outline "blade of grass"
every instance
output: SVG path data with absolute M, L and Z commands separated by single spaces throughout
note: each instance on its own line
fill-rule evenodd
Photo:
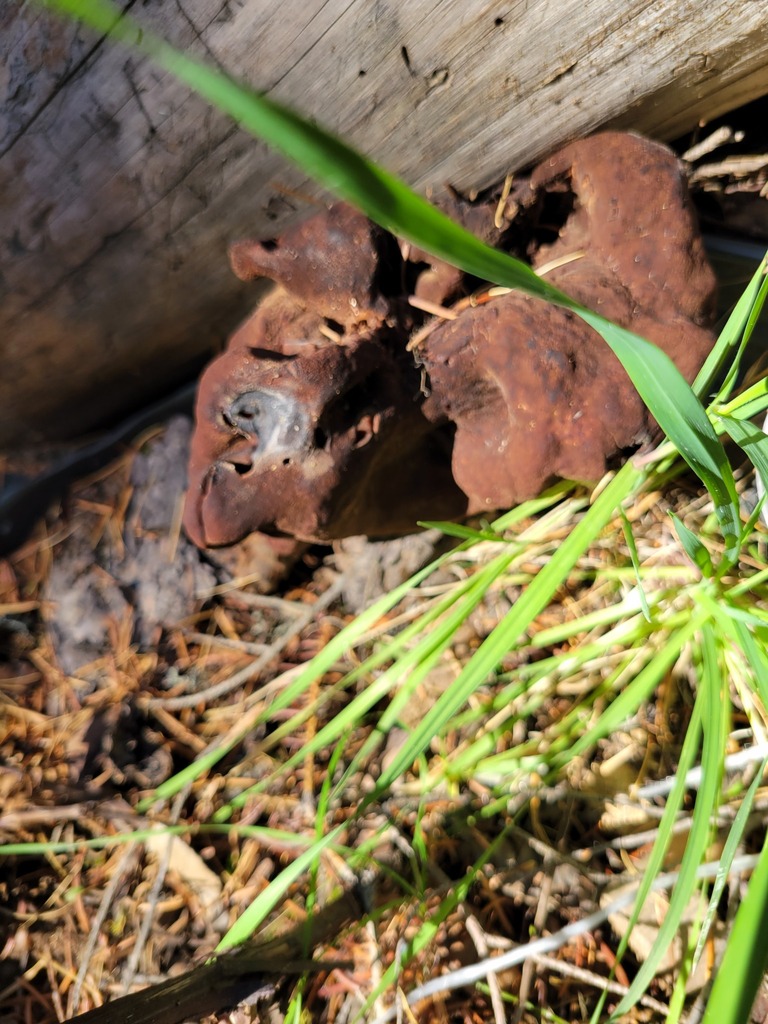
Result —
M 614 1019 L 629 1011 L 649 985 L 663 956 L 674 938 L 697 883 L 697 869 L 704 860 L 710 840 L 713 817 L 718 805 L 722 774 L 722 763 L 727 726 L 727 708 L 728 692 L 723 680 L 715 635 L 711 623 L 705 623 L 701 628 L 701 688 L 696 700 L 696 706 L 701 705 L 701 719 L 703 734 L 702 763 L 702 782 L 697 795 L 691 827 L 679 871 L 679 876 L 671 895 L 667 911 L 651 951 L 642 964 L 628 991 L 614 1011 Z
M 252 902 L 228 930 L 217 945 L 215 952 L 219 953 L 245 942 L 265 919 L 300 876 L 311 868 L 324 849 L 333 843 L 346 826 L 339 825 L 320 839 L 312 843 L 311 847 L 303 852 L 268 885 Z
M 670 634 L 663 646 L 620 694 L 601 714 L 595 725 L 576 739 L 563 754 L 558 763 L 558 767 L 564 767 L 570 759 L 578 756 L 594 746 L 597 740 L 615 731 L 634 714 L 643 700 L 647 699 L 674 664 L 683 648 L 708 619 L 708 613 L 700 611 L 697 615 L 691 616 L 683 626 Z
M 464 704 L 468 698 L 498 666 L 502 659 L 519 641 L 521 635 L 546 605 L 575 562 L 613 515 L 615 509 L 641 478 L 640 472 L 628 462 L 606 487 L 550 560 L 541 570 L 515 604 L 478 649 L 449 689 L 441 695 L 417 725 L 382 774 L 367 801 L 379 798 L 399 775 L 411 765 L 420 751 L 425 749 Z
M 306 848 L 312 841 L 297 833 L 262 826 L 245 824 L 224 825 L 207 823 L 190 823 L 182 825 L 158 825 L 147 828 L 84 839 L 65 841 L 43 841 L 0 844 L 0 856 L 38 856 L 42 854 L 73 853 L 85 850 L 97 850 L 132 842 L 136 843 L 165 836 L 184 836 L 202 834 L 223 835 L 231 833 L 258 839 L 266 843 L 277 843 L 281 846 L 290 845 Z
M 758 265 L 747 287 L 741 295 L 719 335 L 716 343 L 694 381 L 693 390 L 699 397 L 704 397 L 713 385 L 726 360 L 737 350 L 724 381 L 718 391 L 715 402 L 723 402 L 730 393 L 736 380 L 741 357 L 750 337 L 765 300 L 768 281 L 766 277 L 766 259 L 764 258 Z
M 733 416 L 741 420 L 746 420 L 765 412 L 768 407 L 768 377 L 763 377 L 733 399 L 723 405 L 715 404 L 712 408 L 718 417 Z
M 587 310 L 577 310 L 580 316 L 598 331 L 622 363 L 641 397 L 653 414 L 662 430 L 674 443 L 683 458 L 704 483 L 712 496 L 716 514 L 725 542 L 725 562 L 729 565 L 736 561 L 740 548 L 740 508 L 732 471 L 725 452 L 703 407 L 670 358 L 659 349 L 616 325 L 609 324 Z
M 271 700 L 268 708 L 239 735 L 226 744 L 220 744 L 200 756 L 157 788 L 153 795 L 142 800 L 137 806 L 138 813 L 143 813 L 160 800 L 167 800 L 174 796 L 190 783 L 208 771 L 251 731 L 277 711 L 289 706 L 301 695 L 312 682 L 319 678 L 353 647 L 357 639 L 362 636 L 412 589 L 429 576 L 448 556 L 443 555 L 415 574 L 408 580 L 381 598 L 358 616 L 343 630 L 331 639 L 289 686 Z
M 766 495 L 762 495 L 754 507 L 742 529 L 742 548 L 746 547 L 753 535 L 754 530 L 757 523 L 763 517 L 763 511 L 766 501 Z
M 619 511 L 626 543 L 629 551 L 632 564 L 636 577 L 636 587 L 637 593 L 645 619 L 650 623 L 650 612 L 647 597 L 641 580 L 639 558 L 636 544 L 631 524 L 623 508 L 620 506 Z
M 750 1012 L 768 966 L 768 837 L 766 837 L 757 866 L 750 881 L 746 896 L 738 910 L 722 961 L 717 972 L 704 1015 L 702 1024 L 746 1024 L 750 1019 Z
M 631 932 L 638 920 L 643 906 L 649 895 L 660 872 L 673 835 L 673 827 L 686 793 L 686 776 L 694 764 L 699 748 L 701 733 L 701 704 L 695 704 L 681 750 L 674 784 L 671 790 L 659 825 L 658 834 L 653 846 L 647 867 L 633 900 L 633 907 L 626 932 L 621 938 L 616 955 L 616 963 L 620 962 L 628 946 Z M 606 990 L 601 996 L 590 1019 L 590 1024 L 598 1024 L 607 995 Z
M 360 614 L 336 636 L 309 662 L 304 670 L 283 693 L 271 701 L 268 709 L 245 730 L 244 735 L 277 711 L 289 706 L 317 679 L 354 647 L 358 639 L 363 636 L 408 593 L 426 579 L 456 552 L 448 552 L 441 555 L 390 593 L 385 595 Z M 158 801 L 169 799 L 218 763 L 243 737 L 239 736 L 227 744 L 221 743 L 195 760 L 160 786 L 153 795 L 141 800 L 136 809 L 142 814 Z M 561 481 L 536 498 L 521 504 L 492 523 L 492 529 L 500 531 L 552 508 L 556 513 L 560 503 L 575 486 L 570 482 Z M 404 630 L 393 644 L 373 658 L 369 659 L 346 679 L 350 683 L 397 653 L 421 629 L 418 622 L 409 629 Z M 227 805 L 219 811 L 220 818 L 231 812 L 233 805 Z M 470 548 L 473 541 L 468 541 L 455 550 L 460 551 Z M 434 613 L 435 617 L 442 612 L 443 604 Z M 571 512 L 581 503 L 579 499 Z M 452 603 L 450 598 L 444 607 Z M 471 579 L 465 586 L 471 586 Z
M 409 686 L 405 688 L 409 693 L 433 665 L 451 641 L 456 630 L 482 599 L 493 579 L 499 575 L 514 556 L 513 550 L 494 560 L 472 579 L 462 601 L 444 621 L 430 630 L 417 645 L 396 660 L 394 664 L 371 683 L 346 706 L 337 712 L 332 719 L 274 772 L 239 794 L 216 813 L 215 820 L 221 820 L 235 808 L 243 806 L 249 799 L 269 786 L 277 776 L 287 773 L 310 754 L 318 752 L 358 726 L 369 710 L 382 700 L 404 674 L 410 674 Z M 305 719 L 306 712 L 293 717 L 279 728 L 279 735 L 289 735 L 295 732 L 298 718 Z M 346 769 L 342 782 L 349 776 L 350 768 Z M 353 675 L 357 677 L 363 674 L 360 667 Z
M 720 859 L 718 872 L 715 878 L 708 906 L 702 924 L 694 954 L 691 971 L 694 971 L 703 953 L 731 868 L 735 856 L 744 836 L 755 797 L 762 783 L 768 763 L 768 758 L 760 765 L 741 803 L 729 830 Z
M 461 524 L 435 521 L 420 521 L 417 525 L 425 529 L 439 529 L 443 534 L 464 540 L 501 542 L 505 542 L 505 537 L 489 529 L 483 530 L 476 530 Z
M 744 452 L 761 477 L 764 484 L 768 487 L 768 436 L 758 427 L 750 422 L 728 416 L 720 415 L 719 418 L 731 438 Z
M 670 515 L 679 541 L 684 551 L 705 577 L 710 577 L 715 573 L 709 551 L 696 533 L 690 530 L 679 518 L 676 514 L 670 511 Z
M 587 633 L 598 627 L 606 626 L 619 622 L 621 628 L 631 628 L 636 615 L 645 608 L 644 619 L 651 623 L 650 606 L 647 600 L 643 601 L 637 588 L 633 588 L 624 599 L 614 605 L 608 604 L 604 607 L 557 625 L 540 630 L 531 639 L 531 646 L 538 648 L 548 648 L 561 643 L 580 633 Z M 669 592 L 660 590 L 650 594 L 650 604 L 654 606 L 661 605 L 669 596 Z

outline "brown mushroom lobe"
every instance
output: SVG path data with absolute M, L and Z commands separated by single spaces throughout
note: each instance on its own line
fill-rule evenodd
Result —
M 273 243 L 239 242 L 230 249 L 233 268 L 240 277 L 271 276 L 279 285 L 233 336 L 226 351 L 207 368 L 200 382 L 185 515 L 186 531 L 200 546 L 230 544 L 257 530 L 322 541 L 355 534 L 383 536 L 412 531 L 418 519 L 449 518 L 505 506 L 535 495 L 554 477 L 597 480 L 613 460 L 654 436 L 655 425 L 617 359 L 598 335 L 571 312 L 513 292 L 472 303 L 461 298 L 478 283 L 406 246 L 404 259 L 395 239 L 344 204 L 335 204 Z M 679 163 L 666 147 L 631 134 L 608 132 L 568 145 L 514 185 L 518 215 L 500 230 L 494 227 L 495 203 L 472 206 L 454 198 L 450 212 L 487 241 L 523 255 L 553 283 L 585 305 L 661 346 L 691 381 L 711 348 L 715 282 L 706 260 Z M 407 302 L 409 293 L 454 308 L 455 319 L 433 322 Z M 407 351 L 415 331 L 421 341 Z

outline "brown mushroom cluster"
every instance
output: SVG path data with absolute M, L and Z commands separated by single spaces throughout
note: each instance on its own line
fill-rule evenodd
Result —
M 652 438 L 657 428 L 617 359 L 598 335 L 571 312 L 521 294 L 490 288 L 402 243 L 345 204 L 337 203 L 272 242 L 239 242 L 229 250 L 233 269 L 242 279 L 269 277 L 279 285 L 232 337 L 226 351 L 207 368 L 200 382 L 184 524 L 191 538 L 201 546 L 227 545 L 255 531 L 321 541 L 359 534 L 382 538 L 414 530 L 417 519 L 448 519 L 504 507 L 536 495 L 554 478 L 597 480 L 611 464 Z M 526 260 L 546 279 L 588 307 L 658 344 L 691 381 L 712 346 L 715 282 L 705 255 L 680 165 L 670 149 L 632 134 L 609 132 L 570 144 L 514 183 L 500 219 L 498 199 L 472 204 L 454 196 L 447 211 L 485 240 Z

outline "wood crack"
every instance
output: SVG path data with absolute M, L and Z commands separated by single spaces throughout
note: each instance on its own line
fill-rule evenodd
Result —
M 0 149 L 0 161 L 6 156 L 28 132 L 37 120 L 57 97 L 80 73 L 92 58 L 103 46 L 107 41 L 107 37 L 102 35 L 73 68 L 63 75 L 61 79 L 54 87 L 51 93 L 31 115 L 22 127 L 18 129 L 6 145 Z M 130 0 L 123 9 L 123 13 L 127 13 L 139 0 Z

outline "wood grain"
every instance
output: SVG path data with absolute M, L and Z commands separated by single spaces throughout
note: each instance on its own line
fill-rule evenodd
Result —
M 304 177 L 150 63 L 17 0 L 10 0 L 0 12 L 0 239 L 2 250 L 0 289 L 0 446 L 74 434 L 179 380 L 216 348 L 252 303 L 256 292 L 230 274 L 225 255 L 228 242 L 247 235 L 269 237 L 309 208 L 317 193 Z M 180 0 L 152 5 L 129 3 L 139 18 L 182 48 L 203 55 L 338 132 L 420 190 L 484 186 L 574 137 L 606 125 L 630 127 L 666 140 L 768 91 L 768 27 L 760 0 L 621 0 L 546 0 L 490 3 L 485 0 L 244 0 Z

